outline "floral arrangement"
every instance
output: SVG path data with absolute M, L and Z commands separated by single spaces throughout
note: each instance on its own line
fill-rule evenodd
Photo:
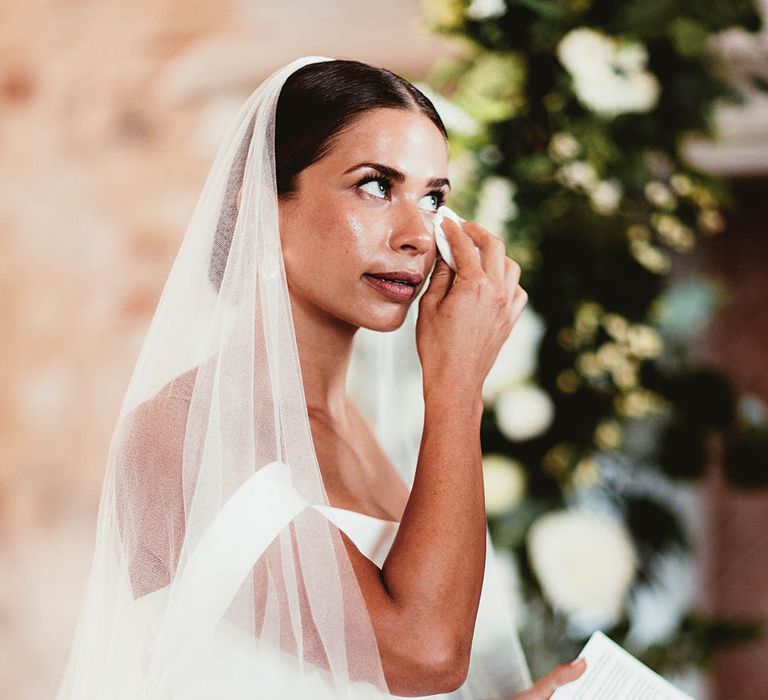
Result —
M 505 239 L 509 255 L 520 262 L 529 303 L 485 381 L 482 433 L 487 510 L 494 544 L 508 567 L 510 590 L 517 590 L 522 638 L 536 675 L 573 656 L 595 628 L 604 630 L 657 671 L 672 674 L 705 662 L 723 641 L 751 638 L 757 627 L 711 619 L 693 611 L 694 572 L 690 550 L 691 519 L 697 514 L 692 486 L 706 472 L 713 440 L 722 445 L 724 470 L 735 485 L 758 487 L 768 484 L 768 426 L 765 407 L 753 397 L 738 396 L 727 379 L 711 368 L 691 366 L 687 351 L 722 296 L 722 290 L 705 278 L 672 279 L 674 261 L 694 248 L 699 238 L 721 234 L 731 196 L 725 182 L 690 165 L 682 154 L 681 138 L 693 133 L 715 138 L 714 108 L 718 101 L 742 101 L 711 48 L 711 36 L 728 28 L 757 31 L 761 21 L 751 0 L 703 0 L 685 5 L 658 0 L 422 0 L 428 27 L 458 39 L 468 48 L 463 57 L 438 62 L 422 88 L 434 101 L 450 132 L 452 208 Z

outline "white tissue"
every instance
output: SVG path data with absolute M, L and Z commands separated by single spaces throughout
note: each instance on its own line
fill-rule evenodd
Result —
M 459 224 L 465 220 L 448 207 L 443 205 L 439 207 L 433 220 L 435 229 L 436 243 L 440 255 L 451 268 L 456 272 L 456 268 L 450 246 L 441 226 L 443 217 L 447 217 Z

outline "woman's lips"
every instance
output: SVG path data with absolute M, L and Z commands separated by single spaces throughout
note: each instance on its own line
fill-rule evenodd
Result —
M 415 296 L 416 287 L 409 285 L 380 279 L 364 273 L 365 280 L 374 287 L 381 293 L 388 298 L 397 301 L 409 301 Z

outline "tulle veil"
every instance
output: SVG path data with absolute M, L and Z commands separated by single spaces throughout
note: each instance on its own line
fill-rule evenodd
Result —
M 282 85 L 296 69 L 328 57 L 304 56 L 274 71 L 246 100 L 221 143 L 171 269 L 127 387 L 110 444 L 98 516 L 95 550 L 74 639 L 56 700 L 392 698 L 387 687 L 371 622 L 339 532 L 316 506 L 329 506 L 310 431 L 279 236 L 274 147 L 275 109 Z M 421 379 L 414 339 L 417 306 L 414 302 L 404 325 L 392 333 L 376 333 L 363 328 L 357 332 L 348 375 L 348 391 L 369 419 L 380 444 L 408 484 L 412 483 L 421 434 Z M 467 683 L 446 697 L 469 699 L 509 698 L 531 682 L 489 538 L 485 577 Z M 238 211 L 235 198 L 242 184 L 242 200 Z M 413 410 L 402 412 L 403 395 Z

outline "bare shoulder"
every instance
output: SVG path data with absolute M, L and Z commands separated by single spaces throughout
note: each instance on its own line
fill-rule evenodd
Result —
M 125 468 L 145 470 L 157 465 L 154 460 L 180 454 L 182 447 L 196 370 L 195 368 L 171 380 L 150 398 L 139 404 L 124 417 L 122 425 L 120 453 L 124 459 L 119 466 Z M 166 464 L 166 472 L 173 464 Z
M 177 564 L 184 533 L 183 460 L 185 432 L 195 374 L 193 370 L 167 383 L 154 395 L 126 414 L 121 423 L 119 441 L 116 446 L 114 493 L 119 527 L 129 565 L 134 595 L 142 595 L 168 584 Z

